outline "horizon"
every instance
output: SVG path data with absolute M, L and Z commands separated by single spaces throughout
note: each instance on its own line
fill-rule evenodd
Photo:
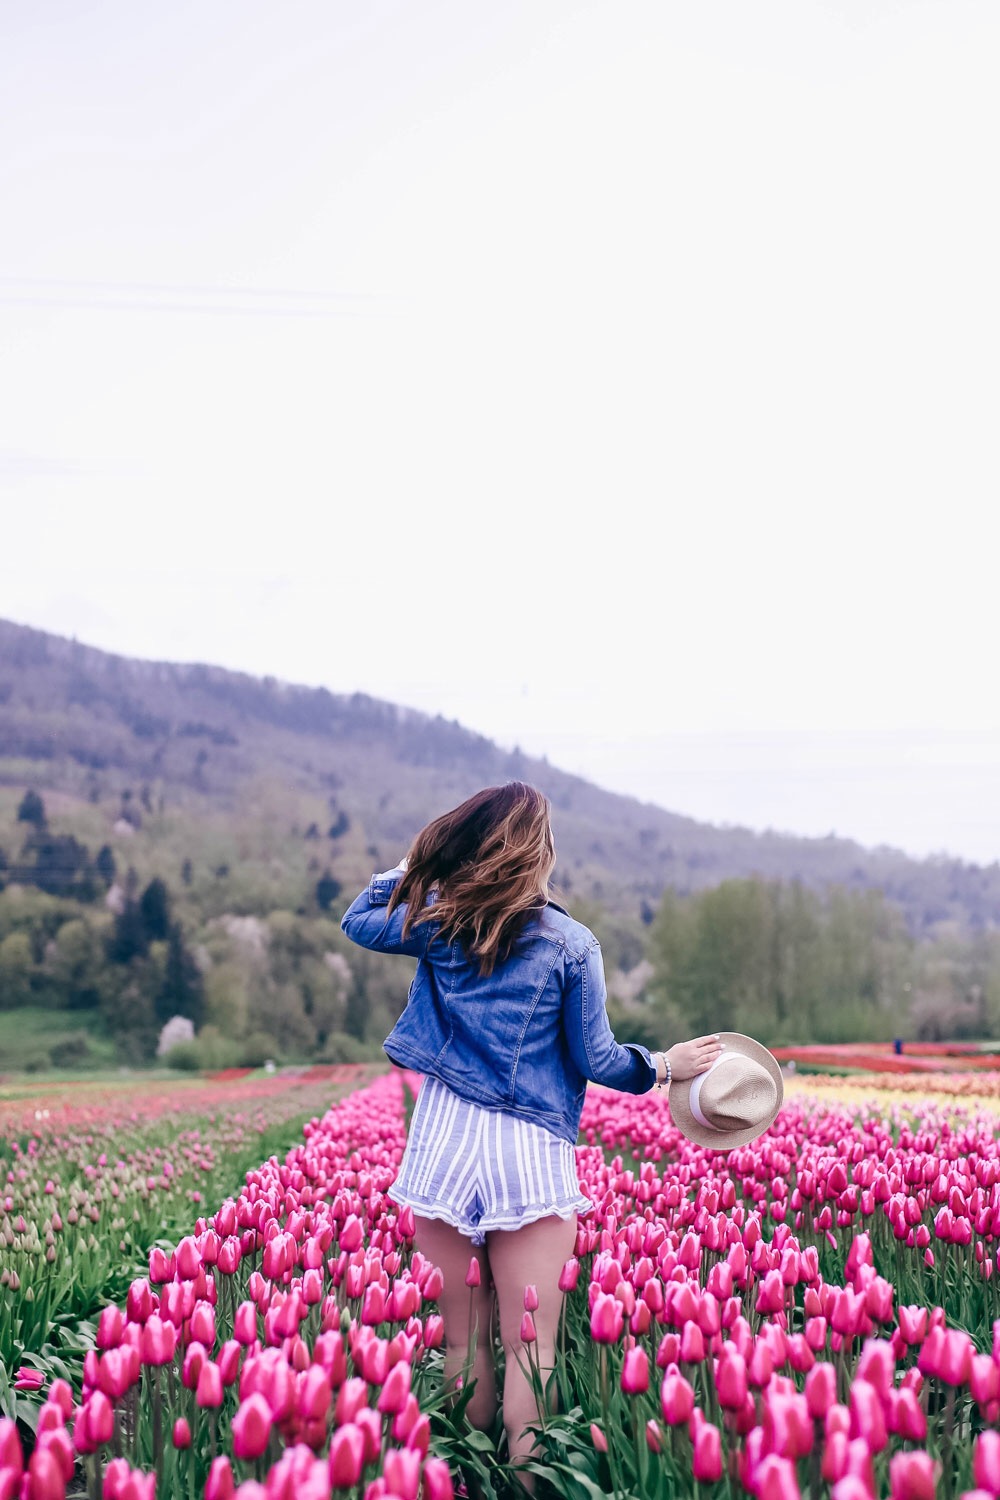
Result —
M 692 805 L 692 799 L 671 802 L 657 796 L 644 794 L 641 783 L 616 785 L 607 777 L 593 774 L 544 749 L 536 749 L 514 740 L 505 741 L 454 715 L 446 714 L 422 704 L 404 703 L 377 693 L 367 693 L 372 698 L 431 717 L 445 717 L 471 734 L 483 734 L 506 753 L 518 750 L 566 774 L 578 776 L 605 791 L 635 799 L 664 811 L 720 829 L 744 830 L 760 835 L 816 840 L 832 838 L 854 843 L 869 852 L 889 849 L 921 862 L 955 860 L 986 867 L 998 862 L 998 857 L 977 858 L 941 845 L 917 851 L 888 839 L 863 839 L 848 827 L 823 829 L 780 826 L 775 823 L 753 823 L 744 819 L 714 817 Z M 245 675 L 259 681 L 270 680 L 284 686 L 306 691 L 324 690 L 346 696 L 359 689 L 345 691 L 323 683 L 312 683 L 231 666 L 202 657 L 186 659 L 166 657 L 142 657 L 29 624 L 3 617 L 0 622 L 73 642 L 88 650 L 152 665 L 201 666 Z M 745 748 L 749 741 L 774 750 L 797 737 L 784 734 L 750 736 L 724 733 L 711 736 L 691 734 L 673 736 L 670 751 L 698 749 L 701 777 L 688 765 L 689 791 L 704 793 L 706 762 L 738 747 Z M 882 765 L 895 775 L 899 767 L 884 754 L 899 736 L 881 735 Z M 911 730 L 900 734 L 911 748 L 922 738 Z M 932 745 L 942 740 L 939 732 L 929 732 L 923 737 Z M 754 785 L 759 796 L 761 768 L 759 762 L 754 769 Z M 832 736 L 821 736 L 813 747 L 828 746 Z M 851 744 L 857 739 L 848 731 L 839 732 Z M 1000 736 L 992 740 L 993 748 L 1000 753 Z M 706 782 L 712 788 L 712 775 L 719 775 L 718 764 Z

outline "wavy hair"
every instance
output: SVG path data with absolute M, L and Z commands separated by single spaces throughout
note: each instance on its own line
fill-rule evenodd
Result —
M 484 789 L 426 825 L 412 843 L 404 876 L 392 893 L 388 911 L 405 902 L 408 908 L 403 927 L 404 938 L 416 924 L 434 920 L 446 941 L 460 941 L 469 955 L 478 959 L 483 976 L 490 974 L 498 961 L 505 961 L 531 912 L 544 907 L 548 898 L 548 881 L 555 863 L 548 799 L 535 788 L 522 782 L 515 781 Z M 427 905 L 432 890 L 436 890 L 437 901 Z

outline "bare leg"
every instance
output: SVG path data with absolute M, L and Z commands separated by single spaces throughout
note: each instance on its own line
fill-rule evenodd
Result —
M 494 1231 L 487 1236 L 489 1257 L 498 1303 L 501 1333 L 506 1359 L 503 1399 L 503 1416 L 512 1464 L 531 1456 L 535 1437 L 526 1427 L 540 1418 L 530 1379 L 526 1373 L 529 1358 L 520 1336 L 525 1286 L 535 1286 L 539 1305 L 533 1316 L 537 1337 L 534 1347 L 544 1389 L 555 1365 L 555 1344 L 563 1297 L 557 1282 L 565 1262 L 573 1253 L 578 1221 L 575 1214 L 568 1220 L 551 1215 L 512 1231 Z M 521 1482 L 533 1493 L 532 1476 L 524 1475 Z
M 497 1408 L 496 1381 L 491 1330 L 494 1296 L 490 1281 L 490 1266 L 484 1247 L 472 1246 L 469 1238 L 441 1220 L 415 1216 L 415 1244 L 422 1254 L 441 1269 L 444 1283 L 439 1303 L 445 1331 L 445 1381 L 451 1386 L 464 1373 L 467 1384 L 475 1379 L 475 1388 L 466 1410 L 471 1425 L 485 1431 L 491 1430 Z M 479 1288 L 472 1290 L 464 1284 L 472 1256 L 479 1262 L 481 1281 Z M 471 1372 L 465 1369 L 474 1345 Z

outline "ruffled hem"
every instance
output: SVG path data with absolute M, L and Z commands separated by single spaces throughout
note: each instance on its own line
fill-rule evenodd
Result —
M 394 1183 L 385 1194 L 400 1206 L 407 1206 L 423 1217 L 438 1219 L 449 1224 L 471 1240 L 473 1246 L 483 1246 L 487 1232 L 498 1230 L 513 1231 L 548 1216 L 557 1216 L 567 1221 L 574 1213 L 584 1213 L 593 1209 L 593 1202 L 582 1195 L 568 1203 L 525 1206 L 520 1212 L 513 1210 L 505 1215 L 497 1213 L 486 1215 L 475 1225 L 459 1218 L 450 1206 L 434 1201 L 423 1201 L 416 1197 L 398 1192 Z

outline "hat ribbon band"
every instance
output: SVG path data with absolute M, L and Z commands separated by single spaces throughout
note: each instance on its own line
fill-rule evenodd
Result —
M 715 1061 L 702 1073 L 697 1075 L 692 1079 L 688 1099 L 689 1106 L 694 1117 L 701 1125 L 708 1129 L 717 1129 L 706 1118 L 700 1107 L 700 1094 L 702 1086 L 705 1080 L 716 1068 L 739 1055 L 734 1052 L 722 1051 Z

